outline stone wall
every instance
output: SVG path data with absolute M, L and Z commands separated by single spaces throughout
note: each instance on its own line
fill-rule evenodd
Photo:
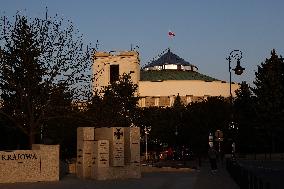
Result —
M 36 144 L 32 146 L 32 150 L 24 150 L 4 151 L 0 151 L 0 183 L 30 182 L 47 181 L 59 181 L 59 145 L 48 145 Z

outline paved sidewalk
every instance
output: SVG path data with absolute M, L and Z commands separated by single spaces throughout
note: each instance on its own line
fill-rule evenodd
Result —
M 208 162 L 204 162 L 200 171 L 193 170 L 188 172 L 176 170 L 175 172 L 159 172 L 143 173 L 143 177 L 140 179 L 112 180 L 106 181 L 80 180 L 73 175 L 66 176 L 58 182 L 48 182 L 28 183 L 6 184 L 0 184 L 0 189 L 19 189 L 17 188 L 26 189 L 90 189 L 213 189 L 217 188 L 220 189 L 238 189 L 238 187 L 230 177 L 223 166 L 219 166 L 219 169 L 217 173 L 213 175 L 210 170 Z
M 194 189 L 239 189 L 239 187 L 238 186 L 230 176 L 226 170 L 225 163 L 225 161 L 223 164 L 219 163 L 218 166 L 218 170 L 215 174 L 211 173 L 209 162 L 208 163 L 207 161 L 203 163 L 200 171 L 198 174 L 196 181 L 194 185 Z

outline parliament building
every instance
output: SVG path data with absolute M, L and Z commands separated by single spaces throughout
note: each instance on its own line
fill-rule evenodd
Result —
M 123 73 L 130 74 L 133 83 L 138 85 L 139 107 L 146 107 L 152 106 L 163 107 L 167 107 L 172 106 L 177 95 L 180 95 L 182 101 L 185 105 L 192 102 L 204 100 L 212 96 L 217 96 L 230 97 L 230 83 L 216 79 L 198 72 L 198 67 L 188 62 L 172 52 L 168 48 L 162 55 L 145 66 L 141 68 L 140 65 L 139 53 L 135 51 L 105 52 L 96 52 L 94 55 L 94 62 L 93 66 L 94 80 L 93 86 L 95 90 L 99 90 L 103 87 L 108 85 L 112 82 L 118 80 Z M 235 95 L 235 90 L 239 88 L 239 84 L 232 83 L 232 94 Z

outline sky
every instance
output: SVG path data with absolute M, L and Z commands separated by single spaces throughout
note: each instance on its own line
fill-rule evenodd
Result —
M 84 37 L 84 41 L 95 46 L 97 39 L 99 42 L 98 51 L 114 51 L 131 50 L 131 45 L 139 47 L 141 66 L 145 65 L 163 51 L 170 47 L 172 52 L 199 68 L 200 73 L 225 81 L 229 81 L 229 64 L 227 58 L 232 50 L 240 50 L 244 53 L 240 65 L 246 69 L 241 76 L 232 74 L 232 81 L 238 82 L 245 81 L 252 84 L 257 70 L 257 66 L 266 59 L 270 57 L 270 51 L 275 48 L 278 55 L 284 55 L 284 21 L 283 0 L 161 0 L 110 0 L 106 1 L 98 0 L 9 0 L 0 0 L 0 16 L 12 17 L 18 10 L 30 17 L 44 17 L 46 6 L 51 17 L 57 14 L 67 20 L 73 21 L 74 25 Z M 169 39 L 168 34 L 169 30 L 173 31 L 176 35 L 173 39 Z M 232 67 L 236 66 L 236 61 L 232 61 Z

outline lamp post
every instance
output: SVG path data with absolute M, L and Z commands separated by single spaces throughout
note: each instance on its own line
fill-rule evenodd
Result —
M 236 75 L 241 75 L 245 69 L 246 68 L 241 67 L 240 62 L 240 61 L 242 58 L 242 51 L 238 50 L 235 50 L 231 51 L 228 58 L 227 59 L 229 63 L 229 68 L 230 84 L 230 95 L 231 101 L 230 101 L 232 105 L 232 94 L 231 87 L 232 81 L 231 77 L 232 77 L 231 71 L 232 69 L 234 71 Z M 237 60 L 237 64 L 235 68 L 233 69 L 231 67 L 231 61 L 233 60 Z
M 145 156 L 146 162 L 148 159 L 148 136 L 151 130 L 151 126 L 147 126 L 149 127 L 145 126 L 144 130 L 145 136 L 145 154 L 146 158 Z
M 242 51 L 238 50 L 235 50 L 231 51 L 228 58 L 227 59 L 229 63 L 229 68 L 230 84 L 230 99 L 231 113 L 229 129 L 235 129 L 233 124 L 231 123 L 234 123 L 233 116 L 232 105 L 233 107 L 233 99 L 231 86 L 232 84 L 232 77 L 231 70 L 232 70 L 234 71 L 236 75 L 241 75 L 245 69 L 240 65 L 240 61 L 242 58 Z M 233 70 L 231 66 L 231 64 L 232 60 L 236 60 L 236 64 L 237 64 L 235 68 Z M 235 141 L 233 141 L 232 149 L 232 153 L 235 153 Z

